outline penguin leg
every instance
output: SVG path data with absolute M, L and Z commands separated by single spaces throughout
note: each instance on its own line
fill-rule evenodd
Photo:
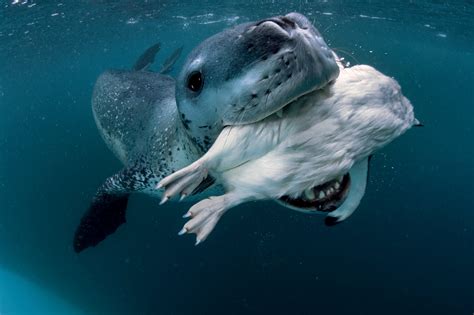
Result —
M 224 213 L 231 208 L 239 204 L 250 200 L 250 199 L 234 191 L 222 195 L 211 197 L 203 200 L 192 206 L 183 217 L 190 219 L 178 234 L 182 235 L 187 233 L 192 234 L 196 234 L 196 245 L 206 240 L 209 235 L 213 230 Z
M 179 170 L 163 179 L 158 183 L 157 188 L 165 188 L 164 194 L 160 204 L 164 204 L 166 202 L 170 199 L 178 195 L 181 195 L 181 199 L 192 194 L 195 189 L 199 187 L 202 182 L 207 178 L 208 174 L 208 170 L 204 162 L 205 160 L 201 158 L 195 162 L 188 166 L 184 168 Z

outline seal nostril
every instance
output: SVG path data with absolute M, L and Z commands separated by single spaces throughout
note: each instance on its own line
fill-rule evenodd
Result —
M 280 18 L 282 22 L 283 22 L 287 25 L 293 28 L 297 27 L 296 26 L 296 23 L 288 18 L 289 17 L 284 16 Z

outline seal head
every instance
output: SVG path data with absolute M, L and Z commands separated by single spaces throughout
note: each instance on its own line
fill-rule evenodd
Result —
M 241 24 L 208 38 L 191 52 L 178 78 L 176 88 L 176 98 L 179 111 L 186 128 L 199 146 L 206 149 L 210 146 L 224 126 L 254 123 L 276 112 L 299 97 L 310 92 L 324 87 L 338 76 L 339 70 L 334 54 L 324 41 L 320 33 L 302 14 L 291 13 L 284 16 L 278 16 L 250 23 Z

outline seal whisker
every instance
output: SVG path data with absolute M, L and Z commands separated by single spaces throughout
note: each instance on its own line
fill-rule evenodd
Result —
M 339 53 L 343 53 L 346 56 L 352 58 L 352 59 L 356 64 L 360 64 L 360 63 L 356 57 L 349 52 L 343 49 L 339 48 L 331 48 L 335 51 Z
M 240 116 L 238 124 L 236 125 L 229 126 L 227 134 L 225 137 L 224 146 L 225 146 L 229 137 L 230 133 L 232 129 L 233 128 L 241 124 L 242 122 L 243 117 L 245 117 L 244 115 L 248 106 L 251 103 L 249 102 L 243 106 L 243 110 L 240 114 Z
M 277 76 L 276 74 L 271 77 L 267 86 L 266 92 L 265 95 L 266 95 L 265 100 L 265 104 L 264 102 L 265 108 L 266 108 L 269 96 L 272 91 L 271 89 L 273 84 L 277 78 Z

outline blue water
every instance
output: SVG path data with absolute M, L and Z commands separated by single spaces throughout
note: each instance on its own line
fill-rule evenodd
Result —
M 89 314 L 472 314 L 474 310 L 474 203 L 472 198 L 474 170 L 474 1 L 202 1 L 66 1 L 0 0 L 0 314 L 60 314 L 82 312 Z M 243 205 L 225 215 L 209 239 L 197 248 L 191 238 L 176 236 L 183 223 L 181 216 L 190 205 L 183 203 L 158 207 L 157 200 L 137 194 L 130 201 L 126 225 L 97 247 L 76 255 L 72 249 L 72 235 L 98 186 L 121 167 L 98 134 L 90 108 L 91 91 L 98 75 L 106 69 L 129 69 L 145 48 L 159 41 L 163 44 L 156 65 L 181 44 L 185 54 L 207 37 L 231 25 L 298 10 L 311 18 L 331 47 L 352 64 L 366 63 L 397 79 L 425 127 L 413 129 L 373 157 L 367 194 L 358 210 L 347 222 L 332 228 L 324 227 L 322 217 L 296 213 L 269 202 Z

